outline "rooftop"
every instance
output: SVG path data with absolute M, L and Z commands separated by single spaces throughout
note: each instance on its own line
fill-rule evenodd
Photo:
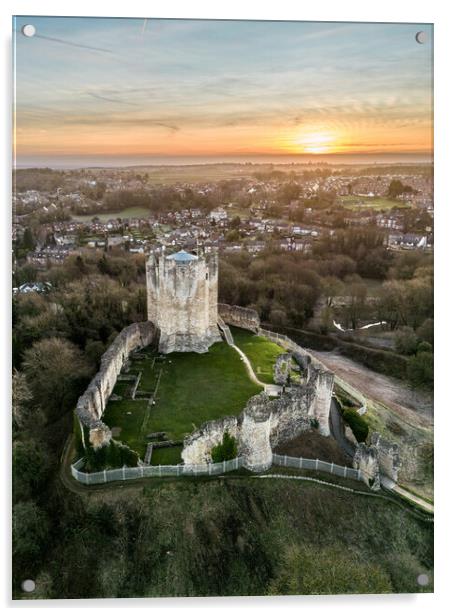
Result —
M 192 254 L 185 251 L 185 250 L 181 250 L 177 252 L 167 256 L 166 258 L 169 259 L 179 262 L 189 262 L 198 260 L 198 257 Z

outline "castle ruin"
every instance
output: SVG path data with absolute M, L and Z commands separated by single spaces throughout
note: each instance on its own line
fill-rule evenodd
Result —
M 217 324 L 218 314 L 217 302 L 218 298 L 218 255 L 216 251 L 209 253 L 199 250 L 197 255 L 182 250 L 167 255 L 164 246 L 150 255 L 146 267 L 148 320 L 155 324 L 160 333 L 159 350 L 165 354 L 173 352 L 192 352 L 205 353 L 213 343 L 222 340 Z

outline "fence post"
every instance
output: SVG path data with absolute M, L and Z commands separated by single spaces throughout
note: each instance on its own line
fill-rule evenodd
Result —
M 125 464 L 122 468 L 122 479 L 125 480 Z
M 103 475 L 104 479 L 104 483 L 108 482 L 107 481 L 107 472 L 104 468 Z
M 331 471 L 330 471 L 333 475 L 334 467 L 334 462 L 332 462 L 331 465 Z
M 287 466 L 287 455 L 285 455 L 284 458 L 284 466 L 288 467 Z
M 141 465 L 140 470 L 141 478 L 143 478 L 144 474 L 144 469 Z
M 227 461 L 223 460 L 223 473 L 225 472 L 226 466 L 226 462 Z
M 315 469 L 318 470 L 318 459 L 316 459 L 316 464 Z
M 347 468 L 348 467 L 344 466 L 344 476 L 346 479 L 347 475 Z
M 159 463 L 159 477 L 161 477 L 161 466 Z
M 302 469 L 303 467 L 303 459 L 301 456 L 299 459 L 299 468 Z
M 208 473 L 210 477 L 212 469 L 212 465 L 210 462 L 208 465 Z
M 238 459 L 236 456 L 235 463 L 235 470 L 239 469 L 238 468 Z

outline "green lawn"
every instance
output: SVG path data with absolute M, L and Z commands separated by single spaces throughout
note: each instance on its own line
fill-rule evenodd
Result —
M 264 383 L 273 384 L 273 367 L 276 360 L 277 356 L 284 352 L 283 348 L 261 336 L 258 336 L 247 330 L 231 326 L 230 328 L 236 345 L 246 354 L 249 359 L 258 378 Z
M 352 195 L 342 197 L 340 201 L 343 206 L 348 209 L 365 209 L 388 210 L 396 207 L 399 208 L 407 208 L 411 206 L 401 201 L 394 199 L 383 197 L 363 197 Z
M 236 351 L 223 342 L 213 344 L 207 354 L 185 353 L 172 353 L 160 359 L 150 350 L 146 350 L 146 358 L 132 360 L 131 372 L 143 372 L 137 392 L 153 392 L 160 373 L 160 380 L 154 405 L 148 409 L 148 400 L 138 400 L 125 399 L 118 401 L 109 401 L 103 420 L 110 427 L 121 427 L 121 432 L 116 438 L 126 443 L 143 457 L 146 446 L 146 434 L 153 432 L 164 431 L 168 439 L 181 439 L 206 421 L 229 415 L 238 415 L 244 408 L 249 398 L 258 393 L 261 389 L 250 380 L 244 365 Z M 116 387 L 122 389 L 121 381 Z M 158 457 L 168 455 L 159 453 Z
M 182 462 L 181 454 L 182 450 L 182 445 L 177 447 L 159 448 L 153 450 L 152 455 L 151 461 L 151 465 L 174 465 L 178 464 Z

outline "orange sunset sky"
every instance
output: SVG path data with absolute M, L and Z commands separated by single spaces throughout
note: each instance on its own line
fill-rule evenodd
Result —
M 23 17 L 15 19 L 15 150 L 17 165 L 52 164 L 59 161 L 152 161 L 161 157 L 243 158 L 296 156 L 313 157 L 337 155 L 416 155 L 430 159 L 432 152 L 432 32 L 430 25 L 219 21 Z M 22 25 L 33 22 L 37 30 L 33 38 L 21 35 Z M 427 32 L 427 42 L 421 45 L 414 40 L 419 29 Z

